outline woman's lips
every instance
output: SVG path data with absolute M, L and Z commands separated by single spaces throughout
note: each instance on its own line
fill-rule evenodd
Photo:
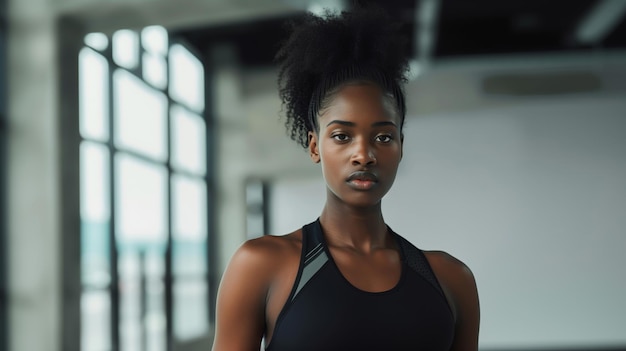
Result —
M 348 184 L 353 188 L 359 190 L 368 190 L 375 186 L 378 183 L 374 182 L 376 181 L 355 179 L 348 182 Z
M 355 189 L 360 190 L 366 190 L 370 189 L 376 185 L 378 181 L 377 175 L 371 172 L 363 171 L 358 171 L 353 173 L 348 177 L 347 181 L 349 185 Z

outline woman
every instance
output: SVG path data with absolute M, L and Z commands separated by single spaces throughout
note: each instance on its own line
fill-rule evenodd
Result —
M 282 68 L 279 75 L 280 94 L 286 108 L 287 126 L 292 138 L 307 149 L 312 161 L 320 164 L 326 184 L 326 203 L 318 220 L 284 236 L 266 236 L 245 242 L 233 256 L 221 282 L 217 303 L 217 325 L 213 351 L 258 350 L 264 337 L 267 350 L 478 350 L 479 311 L 477 291 L 472 273 L 463 263 L 443 252 L 422 252 L 386 226 L 381 210 L 381 201 L 392 185 L 402 154 L 405 103 L 402 88 L 407 68 L 404 46 L 391 22 L 378 11 L 358 10 L 352 13 L 319 17 L 308 15 L 297 26 L 277 56 Z

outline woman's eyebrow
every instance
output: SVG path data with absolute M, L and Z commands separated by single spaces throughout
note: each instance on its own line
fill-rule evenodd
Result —
M 329 122 L 326 127 L 327 127 L 333 124 L 337 124 L 352 127 L 353 127 L 357 125 L 353 122 L 346 121 L 340 120 L 334 120 L 330 122 Z M 394 122 L 388 121 L 380 121 L 378 122 L 372 123 L 371 127 L 388 126 L 392 126 L 397 128 L 397 126 Z
M 347 121 L 338 120 L 334 120 L 330 122 L 329 122 L 326 127 L 327 127 L 333 124 L 338 124 L 346 126 L 348 126 L 352 127 L 356 125 L 355 123 Z
M 392 126 L 397 128 L 397 126 L 394 122 L 388 121 L 379 121 L 381 122 L 376 122 L 371 125 L 372 127 L 387 126 Z

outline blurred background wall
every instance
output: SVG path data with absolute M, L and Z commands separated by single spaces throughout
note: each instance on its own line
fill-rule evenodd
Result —
M 284 234 L 318 217 L 325 191 L 319 170 L 299 147 L 284 135 L 272 56 L 286 33 L 282 23 L 306 11 L 350 9 L 350 2 L 289 0 L 276 1 L 168 0 L 7 0 L 0 20 L 0 63 L 5 59 L 0 76 L 0 112 L 2 184 L 0 242 L 0 350 L 209 350 L 213 327 L 215 290 L 230 256 L 245 239 L 268 233 Z M 403 23 L 412 57 L 412 76 L 406 88 L 408 104 L 405 155 L 394 189 L 384 201 L 385 215 L 391 227 L 424 249 L 444 249 L 467 263 L 476 274 L 482 306 L 481 350 L 626 349 L 625 219 L 626 197 L 626 1 L 515 1 L 399 0 L 379 3 Z

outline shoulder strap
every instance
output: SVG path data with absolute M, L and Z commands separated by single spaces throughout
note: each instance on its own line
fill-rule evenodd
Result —
M 300 261 L 296 278 L 288 299 L 279 314 L 276 320 L 276 330 L 281 323 L 285 315 L 289 309 L 297 295 L 304 286 L 323 265 L 328 259 L 325 253 L 322 240 L 321 226 L 318 220 L 302 227 L 302 247 Z
M 292 301 L 306 284 L 328 260 L 323 244 L 321 226 L 318 219 L 314 222 L 304 226 L 302 230 L 302 252 L 299 270 L 289 301 Z
M 398 242 L 407 265 L 431 284 L 441 295 L 445 297 L 442 289 L 427 259 L 422 251 L 407 240 L 401 236 L 393 232 Z

